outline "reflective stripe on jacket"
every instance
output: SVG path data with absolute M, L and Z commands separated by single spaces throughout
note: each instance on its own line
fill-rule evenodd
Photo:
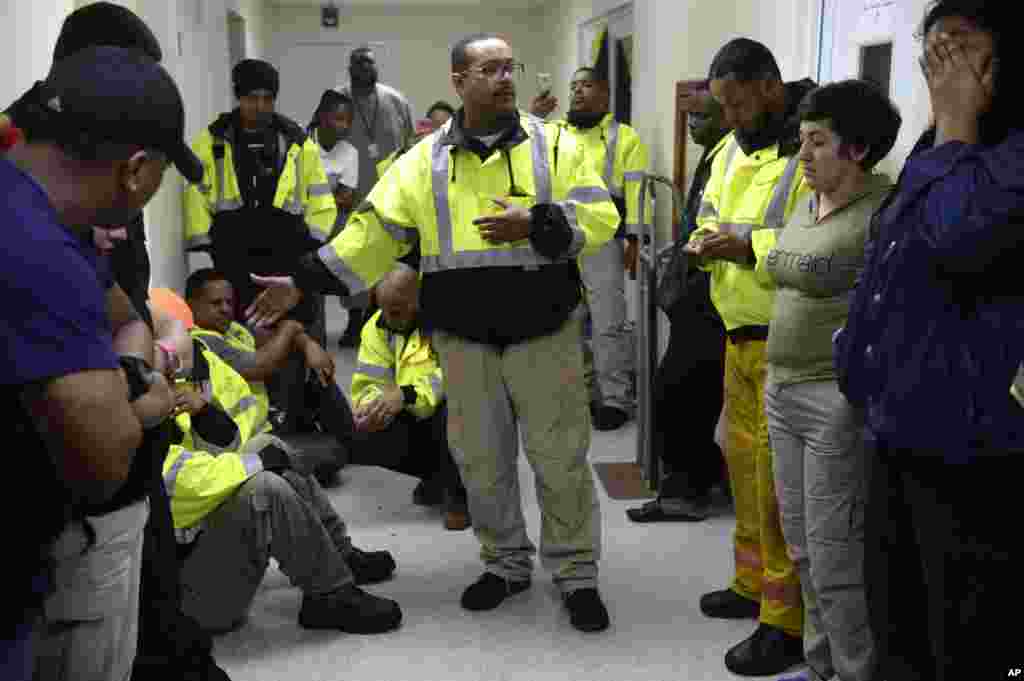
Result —
M 211 512 L 217 508 L 252 476 L 263 469 L 260 457 L 256 454 L 239 454 L 235 452 L 224 452 L 216 454 L 180 445 L 172 445 L 163 465 L 164 482 L 171 504 L 173 522 L 176 529 L 196 526 Z
M 212 246 L 211 229 L 216 216 L 243 209 L 244 204 L 235 168 L 231 142 L 215 136 L 205 128 L 191 146 L 205 168 L 201 183 L 187 185 L 185 193 L 185 248 L 194 249 Z M 321 159 L 319 146 L 311 139 L 306 138 L 302 145 L 290 143 L 274 197 L 273 206 L 304 221 L 311 237 L 321 243 L 325 242 L 335 224 L 337 209 Z
M 375 400 L 386 386 L 412 386 L 416 392 L 416 402 L 406 408 L 420 420 L 429 418 L 444 399 L 445 395 L 441 367 L 429 341 L 418 329 L 407 336 L 392 331 L 379 325 L 383 312 L 378 310 L 363 327 L 357 365 L 353 374 L 351 389 L 352 400 L 355 407 Z
M 210 366 L 211 401 L 231 417 L 238 426 L 242 446 L 256 435 L 267 432 L 272 428 L 269 419 L 269 401 L 265 388 L 260 384 L 251 384 L 215 353 L 204 345 L 203 354 Z M 203 343 L 205 337 L 220 335 L 215 333 L 194 328 L 190 332 L 191 337 Z
M 616 120 L 612 114 L 608 114 L 598 125 L 590 129 L 577 128 L 566 121 L 557 121 L 551 125 L 569 132 L 578 138 L 587 157 L 595 164 L 612 197 L 625 205 L 625 214 L 621 216 L 624 234 L 635 236 L 639 234 L 639 195 L 643 174 L 648 171 L 649 151 L 633 128 Z
M 802 167 L 797 156 L 779 156 L 779 144 L 753 152 L 749 157 L 729 133 L 725 148 L 715 158 L 697 219 L 698 227 L 691 236 L 691 240 L 702 238 L 716 231 L 730 232 L 750 242 L 757 260 L 767 257 L 775 244 L 778 231 L 783 228 L 798 201 L 811 190 L 804 180 Z M 763 326 L 769 324 L 774 304 L 775 288 L 771 277 L 762 270 L 755 270 L 754 264 L 740 264 L 725 260 L 717 259 L 701 265 L 712 273 L 711 297 L 728 330 L 746 326 Z
M 217 507 L 250 477 L 262 469 L 261 459 L 255 454 L 239 454 L 251 436 L 254 423 L 259 419 L 259 408 L 252 398 L 244 379 L 214 353 L 204 348 L 200 351 L 209 368 L 209 381 L 200 386 L 206 400 L 232 417 L 240 431 L 234 442 L 225 447 L 218 447 L 203 440 L 193 428 L 189 414 L 180 414 L 174 420 L 185 436 L 180 444 L 172 445 L 163 464 L 164 483 L 170 500 L 175 529 L 194 527 Z M 264 413 L 263 422 L 269 427 Z
M 520 121 L 528 139 L 506 150 L 496 150 L 484 161 L 468 150 L 444 143 L 452 121 L 401 156 L 378 183 L 360 208 L 351 216 L 344 231 L 318 252 L 322 262 L 354 295 L 369 288 L 390 271 L 396 259 L 409 253 L 417 239 L 421 248 L 421 271 L 426 275 L 479 268 L 504 268 L 537 269 L 548 265 L 570 262 L 583 252 L 593 252 L 613 236 L 619 217 L 600 176 L 590 168 L 578 143 L 564 144 L 557 168 L 552 167 L 554 140 L 541 120 L 523 114 Z M 562 209 L 573 232 L 572 242 L 562 255 L 554 259 L 543 256 L 526 240 L 513 243 L 494 244 L 484 240 L 472 220 L 497 211 L 490 197 L 509 197 L 513 189 L 512 203 L 528 208 L 538 204 L 555 204 Z

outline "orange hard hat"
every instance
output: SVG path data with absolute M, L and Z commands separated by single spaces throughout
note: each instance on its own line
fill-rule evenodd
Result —
M 171 289 L 165 288 L 155 288 L 150 290 L 150 299 L 153 306 L 158 307 L 167 314 L 181 321 L 187 329 L 191 329 L 195 325 L 193 316 L 191 310 L 183 298 Z

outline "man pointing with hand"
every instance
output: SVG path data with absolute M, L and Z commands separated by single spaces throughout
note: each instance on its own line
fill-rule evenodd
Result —
M 599 505 L 587 456 L 591 426 L 585 385 L 578 313 L 582 293 L 577 256 L 599 248 L 613 236 L 619 219 L 608 190 L 579 145 L 563 138 L 558 156 L 543 122 L 517 112 L 515 80 L 523 69 L 506 41 L 489 33 L 462 39 L 452 50 L 452 82 L 465 105 L 449 123 L 398 159 L 334 241 L 300 263 L 292 281 L 256 278 L 269 287 L 248 310 L 251 321 L 270 324 L 301 299 L 302 291 L 353 295 L 378 282 L 418 240 L 422 255 L 421 322 L 439 356 L 448 398 L 448 440 L 468 491 L 469 508 L 487 572 L 462 595 L 464 609 L 488 610 L 529 587 L 535 549 L 526 532 L 518 486 L 517 465 L 521 427 L 525 453 L 538 478 L 542 524 L 541 556 L 562 592 L 574 626 L 584 632 L 606 629 L 610 618 L 596 588 L 600 535 Z

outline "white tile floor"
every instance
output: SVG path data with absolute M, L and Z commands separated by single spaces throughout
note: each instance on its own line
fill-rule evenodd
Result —
M 473 532 L 445 532 L 438 511 L 413 506 L 410 499 L 415 479 L 378 468 L 353 466 L 344 469 L 342 485 L 328 491 L 358 547 L 391 550 L 399 566 L 394 580 L 368 588 L 398 601 L 404 612 L 403 626 L 391 635 L 369 636 L 306 631 L 296 625 L 300 594 L 274 565 L 268 573 L 243 628 L 216 640 L 216 658 L 236 681 L 330 680 L 377 681 L 723 681 L 734 678 L 722 665 L 726 650 L 754 630 L 754 622 L 709 620 L 701 615 L 696 602 L 704 592 L 725 586 L 731 577 L 731 517 L 725 514 L 703 523 L 635 525 L 626 518 L 625 509 L 640 502 L 609 500 L 602 487 L 603 557 L 600 564 L 602 593 L 612 616 L 612 628 L 599 634 L 581 634 L 573 629 L 549 578 L 538 565 L 532 589 L 488 613 L 468 613 L 459 607 L 460 593 L 482 572 Z M 591 461 L 630 461 L 634 459 L 635 425 L 610 433 L 594 433 Z M 539 531 L 539 517 L 532 474 L 524 460 L 520 467 L 528 525 L 536 543 Z M 329 337 L 333 345 L 346 318 L 333 299 L 328 301 Z M 355 355 L 334 346 L 342 385 L 347 386 Z

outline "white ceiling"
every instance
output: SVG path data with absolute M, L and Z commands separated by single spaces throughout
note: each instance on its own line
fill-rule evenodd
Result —
M 498 10 L 505 9 L 524 9 L 538 7 L 545 4 L 545 0 L 334 0 L 333 3 L 329 0 L 270 0 L 271 4 L 290 7 L 320 7 L 327 4 L 334 4 L 344 12 L 346 7 L 352 8 L 391 7 L 426 7 L 449 6 L 469 7 Z

